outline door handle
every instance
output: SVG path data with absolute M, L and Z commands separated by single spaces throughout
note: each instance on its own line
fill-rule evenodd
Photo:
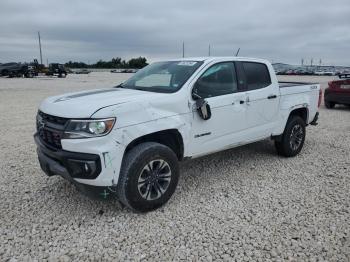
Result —
M 242 100 L 239 101 L 240 104 L 244 104 L 246 102 Z
M 250 105 L 250 97 L 248 95 L 246 98 L 246 101 L 245 101 L 248 106 Z
M 277 95 L 270 95 L 266 98 L 270 99 L 274 99 L 277 98 Z

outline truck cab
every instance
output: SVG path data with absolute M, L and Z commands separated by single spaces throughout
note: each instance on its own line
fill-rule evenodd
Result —
M 81 190 L 89 195 L 98 196 L 114 195 L 125 205 L 135 211 L 144 212 L 156 209 L 166 203 L 174 192 L 179 178 L 179 161 L 194 158 L 268 138 L 274 139 L 278 154 L 288 157 L 297 155 L 301 150 L 305 140 L 306 126 L 310 124 L 317 125 L 318 108 L 321 97 L 319 84 L 293 83 L 279 83 L 271 64 L 266 60 L 251 58 L 229 57 L 206 57 L 169 60 L 154 63 L 140 70 L 129 79 L 115 87 L 62 95 L 48 98 L 40 105 L 37 117 L 37 131 L 35 137 L 40 165 L 47 175 L 60 175 L 69 180 Z

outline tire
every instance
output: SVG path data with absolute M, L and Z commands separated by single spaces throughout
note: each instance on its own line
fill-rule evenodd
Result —
M 30 73 L 26 73 L 25 76 L 27 78 L 33 78 L 33 74 L 29 72 Z
M 297 116 L 291 116 L 288 121 L 283 134 L 280 141 L 275 141 L 275 145 L 278 154 L 287 157 L 292 157 L 298 155 L 301 150 L 303 146 L 305 139 L 306 134 L 305 121 L 301 117 Z
M 325 104 L 326 108 L 331 109 L 333 109 L 335 107 L 335 103 L 333 102 L 325 101 Z
M 124 157 L 117 187 L 117 195 L 120 202 L 132 210 L 138 212 L 146 212 L 154 210 L 162 206 L 168 201 L 175 191 L 179 177 L 179 168 L 177 156 L 169 147 L 158 143 L 151 142 L 147 142 L 138 145 L 131 149 Z M 158 169 L 161 164 L 162 168 Z M 149 170 L 153 170 L 153 172 L 149 172 Z

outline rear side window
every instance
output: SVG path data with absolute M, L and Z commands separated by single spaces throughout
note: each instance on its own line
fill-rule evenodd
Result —
M 253 90 L 263 88 L 268 86 L 271 84 L 271 80 L 270 75 L 268 69 L 266 65 L 262 63 L 248 62 L 243 62 L 243 67 L 245 72 L 248 90 Z

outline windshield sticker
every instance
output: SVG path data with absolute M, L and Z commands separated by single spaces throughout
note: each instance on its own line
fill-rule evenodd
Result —
M 193 66 L 198 62 L 188 61 L 183 61 L 181 62 L 180 62 L 176 65 L 185 66 Z

